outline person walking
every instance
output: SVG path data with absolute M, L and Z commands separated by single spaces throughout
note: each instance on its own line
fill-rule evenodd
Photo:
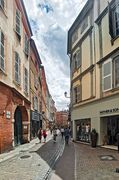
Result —
M 117 142 L 118 152 L 119 154 L 119 131 L 116 136 L 117 138 Z
M 42 134 L 44 138 L 44 144 L 46 141 L 47 134 L 45 129 L 44 129 Z
M 53 130 L 53 139 L 54 143 L 56 143 L 57 131 L 57 129 L 55 127 Z
M 61 131 L 62 138 L 63 140 L 64 132 L 64 128 L 62 126 L 61 128 L 60 132 Z
M 68 127 L 66 127 L 64 131 L 65 141 L 66 144 L 70 144 L 69 143 L 70 132 Z
M 42 134 L 42 129 L 40 127 L 37 134 L 38 136 L 38 138 L 41 144 Z

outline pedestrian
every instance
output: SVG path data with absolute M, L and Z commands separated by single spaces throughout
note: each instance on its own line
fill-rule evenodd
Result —
M 42 129 L 40 127 L 37 134 L 40 142 L 41 144 L 42 134 Z
M 44 129 L 42 134 L 44 138 L 44 144 L 46 141 L 47 134 L 45 129 Z
M 66 144 L 70 143 L 69 142 L 70 132 L 68 127 L 66 127 L 64 131 L 65 141 Z
M 53 138 L 54 144 L 56 141 L 57 133 L 57 129 L 55 127 L 53 130 Z
M 62 126 L 61 128 L 60 132 L 61 131 L 62 138 L 63 140 L 64 132 L 64 128 Z
M 53 130 L 51 126 L 50 131 L 50 132 L 52 136 L 52 132 Z
M 117 137 L 117 141 L 118 151 L 119 154 L 119 131 L 116 136 Z

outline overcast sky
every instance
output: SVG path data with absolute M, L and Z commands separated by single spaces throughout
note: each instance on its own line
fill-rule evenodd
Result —
M 45 68 L 45 70 L 46 78 L 50 93 L 55 103 L 57 110 L 60 110 L 67 109 L 67 105 L 69 104 L 69 99 L 64 97 L 64 92 L 67 91 L 69 97 L 70 85 L 70 77 L 69 58 L 67 55 L 67 33 L 73 22 L 76 18 L 79 13 L 87 0 L 24 0 L 24 2 L 29 19 L 33 33 L 34 34 L 33 39 L 35 40 L 41 59 L 42 62 Z

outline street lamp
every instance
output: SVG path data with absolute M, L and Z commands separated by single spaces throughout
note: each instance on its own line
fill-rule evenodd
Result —
M 67 92 L 65 90 L 64 95 L 66 98 L 70 98 L 71 97 L 67 96 Z

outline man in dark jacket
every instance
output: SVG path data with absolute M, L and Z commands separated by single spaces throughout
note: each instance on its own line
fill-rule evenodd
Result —
M 116 138 L 117 136 L 117 140 L 118 152 L 119 154 L 119 133 L 118 131 Z
M 67 145 L 69 141 L 70 133 L 69 128 L 66 127 L 64 131 L 65 141 Z

